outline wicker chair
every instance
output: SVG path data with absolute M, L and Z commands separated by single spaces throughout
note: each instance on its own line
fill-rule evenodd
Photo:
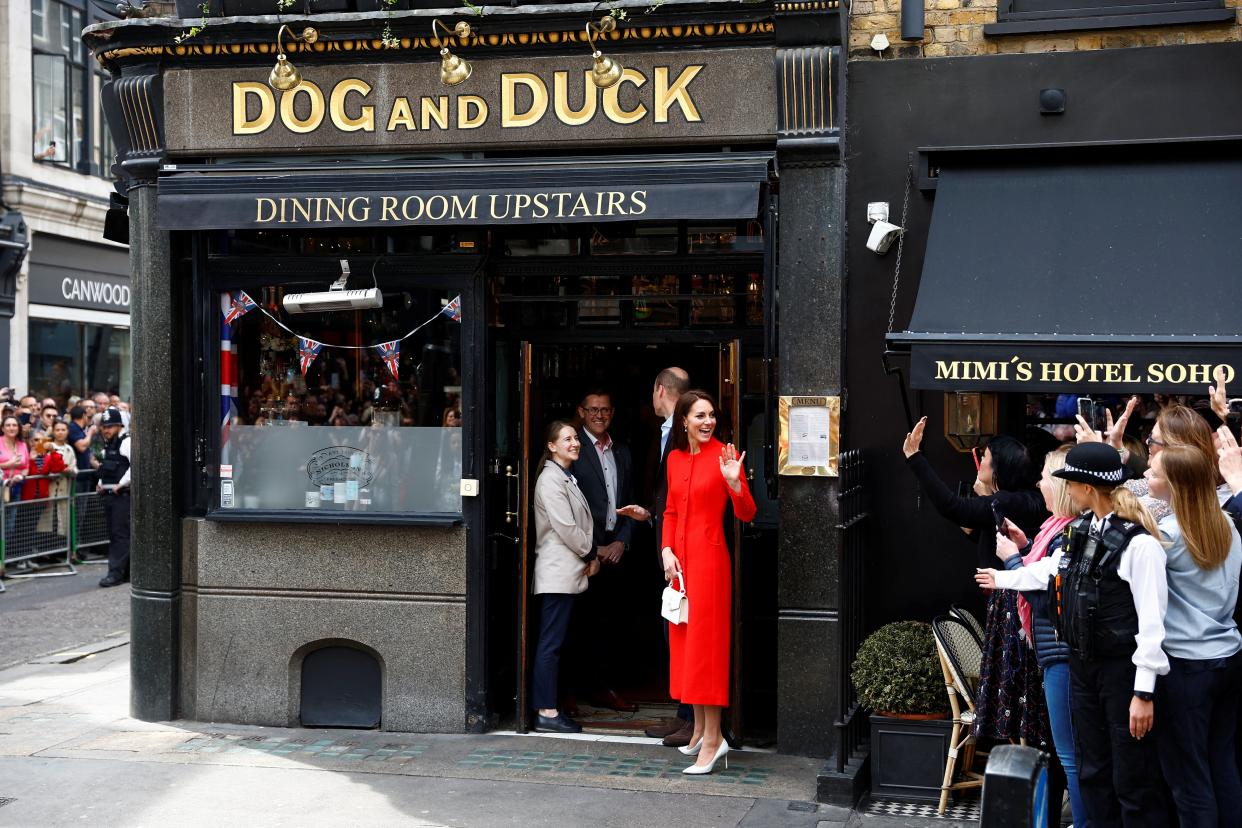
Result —
M 971 627 L 956 617 L 941 616 L 933 620 L 932 628 L 937 647 L 953 717 L 953 723 L 938 809 L 940 814 L 944 814 L 951 791 L 982 787 L 984 777 L 972 769 L 976 754 L 973 727 L 976 715 L 975 685 L 968 677 L 979 676 L 983 651 Z M 961 758 L 961 781 L 953 782 Z
M 968 626 L 975 637 L 982 649 L 984 636 L 983 626 L 974 614 L 958 605 L 950 605 L 949 615 L 958 619 Z

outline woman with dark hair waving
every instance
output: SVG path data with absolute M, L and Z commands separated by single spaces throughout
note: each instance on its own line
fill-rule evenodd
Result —
M 1020 441 L 1008 436 L 993 437 L 980 460 L 975 490 L 981 497 L 961 498 L 949 489 L 920 450 L 927 418 L 923 417 L 906 437 L 902 448 L 909 466 L 938 513 L 958 526 L 972 530 L 977 537 L 979 567 L 992 566 L 996 548 L 996 523 L 998 513 L 1032 538 L 1048 515 L 1042 494 L 1033 487 L 1035 473 L 1028 450 Z M 1046 749 L 1052 739 L 1038 662 L 1022 626 L 1015 593 L 998 589 L 989 596 L 984 627 L 983 657 L 975 726 L 976 735 L 993 739 L 1018 740 Z
M 1170 444 L 1154 457 L 1146 476 L 1152 496 L 1171 503 L 1172 514 L 1159 522 L 1160 531 L 1171 541 L 1167 551 L 1168 604 L 1165 619 L 1164 649 L 1169 657 L 1169 672 L 1157 686 L 1157 703 L 1161 710 L 1161 727 L 1157 734 L 1162 768 L 1176 804 L 1182 828 L 1223 825 L 1242 817 L 1242 791 L 1235 754 L 1238 694 L 1242 691 L 1242 638 L 1233 619 L 1242 568 L 1242 542 L 1235 527 L 1218 505 L 1215 462 L 1198 448 Z
M 708 774 L 729 749 L 721 730 L 722 709 L 728 705 L 731 625 L 732 581 L 730 558 L 724 531 L 726 509 L 731 503 L 735 517 L 745 523 L 753 519 L 757 509 L 747 485 L 743 464 L 745 454 L 715 439 L 716 417 L 715 402 L 706 392 L 691 390 L 680 396 L 673 417 L 673 448 L 667 459 L 668 494 L 663 519 L 661 559 L 667 581 L 680 578 L 687 594 L 688 623 L 670 625 L 670 696 L 694 707 L 694 730 L 689 746 L 678 749 L 699 759 L 682 773 Z
M 599 570 L 593 542 L 593 521 L 589 505 L 569 470 L 581 450 L 576 428 L 568 421 L 553 421 L 546 431 L 546 445 L 539 467 L 534 496 L 536 543 L 533 592 L 541 596 L 541 617 L 539 638 L 533 666 L 531 701 L 536 711 L 534 730 L 567 733 L 581 732 L 581 726 L 558 709 L 558 693 L 560 657 L 572 617 L 576 596 L 587 589 L 588 578 Z

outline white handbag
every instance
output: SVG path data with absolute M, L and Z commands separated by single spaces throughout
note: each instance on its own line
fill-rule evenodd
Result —
M 688 620 L 688 599 L 686 595 L 684 577 L 683 573 L 679 569 L 673 581 L 668 584 L 663 591 L 661 616 L 673 624 L 686 624 Z M 679 583 L 681 588 L 674 587 L 673 582 Z

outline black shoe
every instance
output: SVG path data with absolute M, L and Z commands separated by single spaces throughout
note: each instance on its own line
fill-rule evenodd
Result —
M 121 584 L 125 581 L 120 577 L 110 573 L 99 581 L 99 586 L 104 588 L 113 587 Z
M 537 713 L 535 719 L 533 727 L 534 731 L 562 733 L 581 733 L 582 726 L 570 718 L 561 711 L 556 717 L 547 717 Z

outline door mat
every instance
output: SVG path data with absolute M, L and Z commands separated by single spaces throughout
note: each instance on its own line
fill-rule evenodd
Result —
M 636 712 L 621 712 L 605 708 L 599 708 L 579 702 L 579 715 L 576 719 L 583 727 L 585 732 L 604 732 L 616 735 L 634 735 L 641 736 L 646 729 L 662 723 L 675 714 L 675 707 L 666 704 L 640 705 Z

